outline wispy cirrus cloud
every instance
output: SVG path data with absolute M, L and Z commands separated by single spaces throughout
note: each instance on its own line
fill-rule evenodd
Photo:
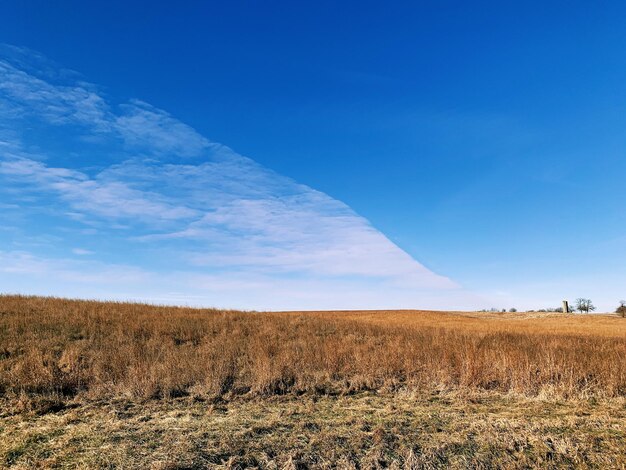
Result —
M 72 253 L 76 255 L 82 256 L 86 256 L 95 254 L 95 252 L 81 248 L 74 248 L 73 250 L 72 248 Z
M 476 300 L 446 277 L 433 273 L 406 253 L 344 203 L 272 171 L 222 145 L 213 143 L 167 113 L 137 100 L 119 105 L 111 104 L 94 86 L 73 78 L 68 84 L 37 75 L 8 58 L 0 62 L 0 122 L 9 123 L 13 133 L 0 138 L 0 199 L 5 206 L 17 204 L 27 214 L 43 214 L 45 223 L 28 216 L 22 220 L 21 232 L 62 232 L 65 243 L 54 247 L 59 257 L 28 252 L 4 253 L 5 265 L 36 267 L 22 272 L 25 284 L 41 271 L 60 272 L 82 293 L 92 284 L 93 292 L 103 292 L 93 271 L 106 272 L 115 278 L 119 269 L 142 274 L 129 280 L 122 291 L 138 298 L 170 285 L 205 303 L 232 307 L 281 308 L 311 308 L 339 306 L 346 307 L 389 306 L 460 306 Z M 121 291 L 110 290 L 112 298 Z
M 97 178 L 93 179 L 82 172 L 66 168 L 56 168 L 28 158 L 19 157 L 0 161 L 0 174 L 9 177 L 27 187 L 24 191 L 52 193 L 58 196 L 60 200 L 65 201 L 72 210 L 81 212 L 83 216 L 94 216 L 113 219 L 133 218 L 137 220 L 147 220 L 151 222 L 163 220 L 188 219 L 199 214 L 192 209 L 168 202 L 166 198 L 155 192 L 141 191 L 132 188 L 129 183 L 122 181 L 101 181 Z
M 173 118 L 167 113 L 139 100 L 132 100 L 131 102 L 120 106 L 121 114 L 114 119 L 114 128 L 124 139 L 127 143 L 136 148 L 140 148 L 147 152 L 159 155 L 175 155 L 181 157 L 193 157 L 201 155 L 204 150 L 215 146 L 189 126 Z
M 3 96 L 2 103 L 2 110 L 8 118 L 22 117 L 26 115 L 33 115 L 56 124 L 73 123 L 82 123 L 99 130 L 110 130 L 110 112 L 103 98 L 96 93 L 95 88 L 86 83 L 77 83 L 70 85 L 54 85 L 17 68 L 5 60 L 0 60 L 0 92 Z

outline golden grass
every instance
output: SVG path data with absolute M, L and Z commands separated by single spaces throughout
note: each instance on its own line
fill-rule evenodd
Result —
M 321 312 L 242 312 L 0 295 L 0 468 L 126 468 L 137 469 L 266 468 L 270 469 L 339 468 L 626 468 L 626 320 L 616 316 L 410 311 Z
M 25 399 L 40 396 L 101 398 L 127 397 L 150 398 L 186 396 L 211 397 L 250 394 L 264 396 L 289 393 L 342 394 L 368 390 L 490 390 L 535 396 L 548 394 L 560 397 L 622 397 L 626 395 L 626 321 L 616 316 L 598 316 L 494 314 L 400 311 L 378 312 L 297 312 L 261 313 L 150 306 L 141 304 L 80 301 L 38 297 L 0 296 L 0 394 Z
M 435 325 L 446 328 L 481 333 L 510 332 L 515 333 L 569 335 L 584 336 L 582 337 L 597 336 L 620 338 L 626 338 L 626 324 L 618 319 L 615 314 L 598 314 L 590 315 L 534 312 L 499 313 L 485 312 L 456 312 L 395 310 L 397 311 L 358 311 L 340 312 L 347 318 L 352 318 L 377 324 L 400 324 L 413 327 L 427 327 Z M 321 314 L 332 315 L 336 312 L 319 312 Z

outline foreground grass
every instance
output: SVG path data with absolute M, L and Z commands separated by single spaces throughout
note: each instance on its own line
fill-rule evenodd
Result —
M 624 468 L 626 464 L 626 407 L 623 399 L 603 401 L 563 401 L 487 393 L 465 396 L 450 394 L 408 394 L 399 392 L 384 394 L 362 392 L 346 396 L 280 396 L 212 402 L 189 399 L 155 400 L 140 402 L 121 400 L 102 402 L 75 402 L 64 408 L 45 406 L 17 413 L 15 403 L 0 414 L 0 466 L 20 468 L 93 468 L 180 469 L 209 468 L 501 468 Z

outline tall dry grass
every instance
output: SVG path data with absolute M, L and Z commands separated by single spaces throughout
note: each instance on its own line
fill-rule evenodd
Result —
M 554 328 L 542 333 L 541 318 L 504 322 L 495 318 L 475 318 L 463 328 L 467 316 L 438 313 L 286 313 L 258 313 L 149 306 L 140 304 L 81 301 L 36 297 L 0 296 L 0 393 L 6 396 L 77 395 L 95 399 L 125 396 L 146 398 L 188 395 L 211 396 L 228 394 L 349 393 L 367 389 L 460 390 L 484 389 L 533 395 L 549 393 L 565 397 L 626 396 L 626 323 L 615 316 L 613 335 L 593 334 L 593 320 L 586 334 L 583 322 L 578 330 L 560 333 Z

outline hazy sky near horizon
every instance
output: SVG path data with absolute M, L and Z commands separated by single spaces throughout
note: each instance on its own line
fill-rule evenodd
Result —
M 558 306 L 562 298 L 591 297 L 602 311 L 612 309 L 626 294 L 626 223 L 624 181 L 626 170 L 626 5 L 621 2 L 506 2 L 396 2 L 319 2 L 307 6 L 291 2 L 50 2 L 27 0 L 0 5 L 0 43 L 6 43 L 0 54 L 0 291 L 146 300 L 248 308 L 490 308 L 537 308 Z

